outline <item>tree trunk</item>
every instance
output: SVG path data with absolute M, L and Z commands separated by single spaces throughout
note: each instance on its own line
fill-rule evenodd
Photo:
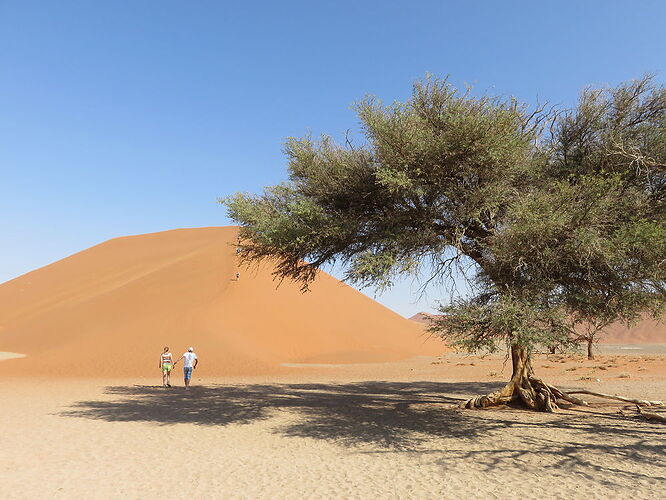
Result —
M 486 407 L 519 400 L 530 409 L 551 412 L 558 408 L 556 402 L 557 397 L 562 397 L 560 391 L 552 387 L 535 377 L 531 362 L 531 355 L 528 349 L 519 345 L 511 345 L 512 367 L 512 378 L 503 389 L 490 394 L 473 398 L 465 402 L 463 406 L 467 408 Z
M 584 390 L 572 391 L 568 393 L 544 382 L 535 376 L 532 366 L 530 351 L 521 345 L 511 345 L 512 367 L 512 376 L 510 381 L 500 390 L 487 395 L 472 397 L 459 405 L 463 408 L 482 408 L 499 405 L 515 401 L 519 401 L 529 408 L 534 410 L 552 412 L 558 409 L 557 400 L 563 400 L 576 405 L 588 406 L 587 402 L 573 395 L 580 393 L 594 395 L 600 397 L 630 402 L 645 406 L 663 406 L 663 402 L 631 399 L 620 396 L 600 393 Z M 666 419 L 666 416 L 659 414 L 643 416 L 657 420 Z M 591 349 L 592 341 L 588 345 L 588 349 Z
M 587 359 L 590 360 L 594 360 L 593 349 L 593 340 L 592 338 L 588 338 L 587 341 Z

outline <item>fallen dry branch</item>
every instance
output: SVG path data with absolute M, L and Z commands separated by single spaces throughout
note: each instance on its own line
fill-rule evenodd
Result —
M 575 394 L 586 394 L 602 398 L 611 399 L 631 403 L 642 406 L 662 406 L 665 404 L 661 401 L 652 401 L 629 398 L 621 396 L 595 392 L 587 390 L 578 390 L 574 391 L 570 391 L 567 393 L 568 395 Z
M 646 411 L 642 409 L 640 405 L 636 405 L 637 410 L 640 415 L 646 419 L 650 421 L 655 421 L 659 422 L 666 423 L 666 416 L 660 414 L 655 412 Z

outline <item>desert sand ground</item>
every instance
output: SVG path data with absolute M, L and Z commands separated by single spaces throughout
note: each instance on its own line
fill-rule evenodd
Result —
M 500 356 L 480 357 L 449 353 L 437 358 L 420 357 L 401 362 L 349 365 L 291 365 L 289 375 L 237 378 L 208 378 L 203 369 L 195 374 L 193 390 L 185 391 L 177 375 L 172 390 L 159 388 L 159 376 L 152 379 L 50 379 L 30 377 L 0 379 L 1 423 L 0 497 L 8 499 L 66 498 L 106 499 L 125 498 L 557 498 L 663 498 L 666 481 L 666 425 L 639 420 L 630 405 L 589 398 L 590 408 L 568 408 L 554 414 L 539 414 L 512 408 L 472 411 L 455 409 L 454 405 L 465 397 L 500 387 L 510 369 Z M 615 345 L 590 362 L 579 356 L 539 356 L 535 364 L 540 374 L 565 388 L 581 387 L 666 401 L 666 361 L 664 345 L 622 349 Z

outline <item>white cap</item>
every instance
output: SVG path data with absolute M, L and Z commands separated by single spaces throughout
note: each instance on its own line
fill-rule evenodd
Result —
M 193 347 L 189 347 L 188 350 L 188 352 L 193 352 L 194 350 L 194 348 Z

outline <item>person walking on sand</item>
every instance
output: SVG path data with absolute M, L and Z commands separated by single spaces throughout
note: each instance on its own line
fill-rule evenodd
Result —
M 174 367 L 182 358 L 183 360 L 183 367 L 185 388 L 188 389 L 189 387 L 192 374 L 198 363 L 198 358 L 194 351 L 193 347 L 189 347 L 187 351 L 174 363 Z
M 173 366 L 173 362 L 172 355 L 169 351 L 169 347 L 165 346 L 162 353 L 160 357 L 160 363 L 159 365 L 162 371 L 163 383 L 163 388 L 171 387 L 170 382 L 170 374 Z

